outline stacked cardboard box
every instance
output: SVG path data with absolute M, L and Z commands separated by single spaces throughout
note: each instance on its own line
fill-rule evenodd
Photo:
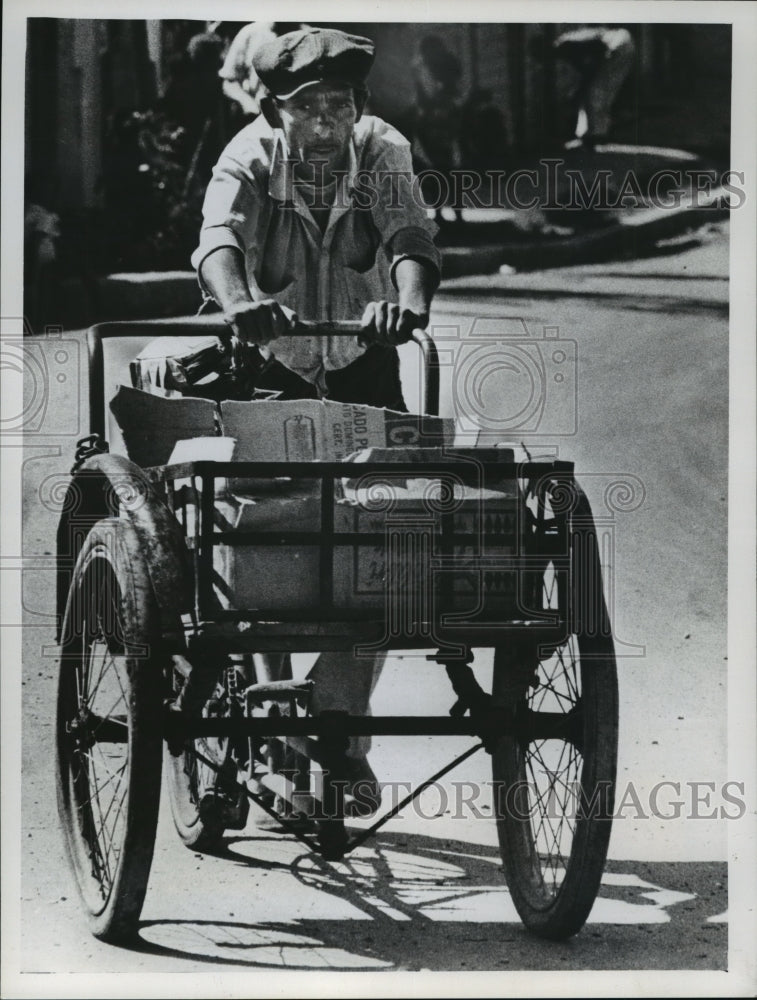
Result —
M 320 482 L 312 479 L 229 479 L 216 501 L 216 531 L 263 532 L 274 544 L 216 544 L 213 566 L 221 606 L 267 612 L 278 610 L 310 612 L 329 603 L 336 618 L 340 609 L 369 611 L 397 626 L 453 613 L 463 620 L 500 621 L 513 616 L 523 601 L 514 560 L 522 553 L 523 530 L 516 485 L 511 476 L 496 476 L 496 465 L 513 461 L 508 449 L 452 449 L 453 421 L 436 417 L 411 415 L 359 405 L 314 400 L 249 402 L 163 399 L 138 390 L 122 388 L 112 407 L 127 440 L 136 442 L 143 465 L 191 461 L 195 449 L 197 458 L 255 462 L 352 461 L 356 474 L 337 483 L 332 531 L 359 536 L 345 545 L 323 534 Z M 360 465 L 372 461 L 397 463 L 396 472 L 376 476 L 360 471 Z M 436 474 L 433 467 L 452 461 L 460 471 L 451 478 Z M 313 542 L 287 542 L 284 532 L 313 532 Z M 222 432 L 214 448 L 213 427 Z

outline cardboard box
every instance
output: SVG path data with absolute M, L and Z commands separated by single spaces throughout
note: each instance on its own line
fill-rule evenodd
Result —
M 451 449 L 452 420 L 415 416 L 359 405 L 316 400 L 215 403 L 193 398 L 169 399 L 123 387 L 111 404 L 128 444 L 130 456 L 145 466 L 204 458 L 241 461 L 355 460 L 357 476 L 344 478 L 334 509 L 334 531 L 381 535 L 381 543 L 336 545 L 333 555 L 334 609 L 367 609 L 389 623 L 424 621 L 445 612 L 480 621 L 501 621 L 516 614 L 523 600 L 513 559 L 522 552 L 523 535 L 516 484 L 511 477 L 475 478 L 482 463 L 510 463 L 513 453 L 506 449 Z M 320 544 L 216 545 L 213 562 L 218 600 L 224 608 L 312 612 L 320 604 Z M 229 479 L 216 498 L 216 530 L 263 531 L 276 539 L 284 531 L 321 532 L 321 510 L 318 480 Z M 451 494 L 433 474 L 434 463 L 447 462 L 460 457 L 461 474 Z M 370 460 L 395 462 L 405 467 L 373 481 L 360 475 L 358 466 Z M 442 528 L 447 510 L 453 531 L 471 536 L 444 547 Z M 215 424 L 223 428 L 225 438 L 212 437 Z M 197 512 L 189 512 L 188 523 L 193 523 Z
M 338 403 L 327 400 L 295 400 L 291 401 L 224 401 L 219 405 L 223 434 L 237 439 L 236 461 L 341 461 L 356 451 L 372 447 L 388 448 L 427 445 L 441 446 L 453 441 L 454 423 L 452 419 L 430 416 L 421 416 L 357 404 Z
M 438 479 L 414 478 L 390 491 L 351 492 L 334 506 L 334 532 L 381 536 L 381 541 L 333 546 L 333 596 L 335 609 L 368 609 L 389 623 L 414 622 L 451 612 L 470 620 L 499 622 L 515 615 L 524 598 L 514 559 L 522 553 L 523 526 L 514 482 L 508 479 L 502 491 L 457 486 L 452 497 L 441 494 Z M 264 532 L 282 540 L 279 545 L 218 545 L 214 553 L 216 574 L 226 583 L 217 591 L 224 606 L 239 609 L 312 611 L 320 604 L 320 545 L 286 544 L 281 536 L 284 531 L 321 532 L 320 498 L 303 490 L 298 496 L 285 483 L 276 497 L 227 497 L 223 504 L 225 524 L 229 529 Z M 468 535 L 465 540 L 443 539 L 443 511 L 449 511 L 452 533 Z

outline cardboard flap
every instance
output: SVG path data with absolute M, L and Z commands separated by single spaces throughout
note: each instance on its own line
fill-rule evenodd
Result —
M 120 385 L 110 404 L 110 409 L 118 425 L 124 441 L 128 457 L 141 467 L 147 467 L 167 464 L 179 440 L 199 437 L 212 437 L 216 435 L 215 411 L 217 406 L 213 401 L 191 397 L 165 398 L 140 390 Z

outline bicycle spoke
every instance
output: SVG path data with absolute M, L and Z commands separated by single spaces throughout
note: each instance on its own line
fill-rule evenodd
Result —
M 115 834 L 116 828 L 122 817 L 125 802 L 128 791 L 128 786 L 125 786 L 118 801 L 118 803 L 111 828 L 108 830 L 106 823 L 103 824 L 105 832 L 107 833 L 106 844 L 106 853 L 113 858 L 113 870 L 117 871 L 122 849 L 121 838 L 116 839 Z M 115 801 L 115 795 L 109 810 Z
M 127 701 L 128 701 L 126 692 L 123 685 L 120 673 L 116 665 L 117 660 L 123 660 L 124 658 L 120 656 L 118 658 L 113 654 L 111 654 L 111 663 L 113 664 L 115 677 L 120 689 L 121 694 L 121 698 L 126 705 Z
M 97 681 L 91 689 L 86 700 L 91 701 L 95 696 L 102 682 L 104 674 L 102 667 L 107 652 L 107 648 L 102 635 L 97 635 L 93 639 L 89 648 L 89 655 L 86 661 L 87 679 L 86 689 L 90 687 L 93 676 L 97 676 Z M 94 666 L 96 662 L 99 666 L 99 672 L 95 674 Z M 96 658 L 96 654 L 102 649 L 102 653 Z
M 544 844 L 543 852 L 551 857 L 554 848 L 559 849 L 559 833 L 556 833 L 551 821 L 552 819 L 546 809 L 540 811 L 540 821 L 534 831 L 534 842 L 539 852 L 539 843 Z M 536 774 L 529 762 L 529 769 L 533 782 L 534 786 L 538 787 Z M 549 801 L 551 798 L 551 785 L 544 791 Z
M 90 849 L 93 853 L 92 858 L 93 863 L 97 862 L 94 855 L 96 853 L 102 861 L 102 869 L 100 874 L 104 874 L 107 882 L 108 886 L 112 885 L 112 877 L 108 861 L 107 853 L 103 855 L 101 847 L 101 841 L 97 831 L 102 829 L 103 822 L 102 817 L 102 811 L 99 798 L 99 792 L 96 781 L 94 781 L 94 792 L 90 797 L 90 808 L 88 811 L 91 817 L 93 825 L 92 833 L 89 842 Z M 96 871 L 93 871 L 93 876 L 99 881 L 102 891 L 103 885 L 103 881 Z M 97 811 L 97 820 L 91 808 L 92 802 L 95 806 Z
M 107 787 L 111 782 L 120 780 L 123 772 L 127 768 L 128 761 L 125 761 L 123 765 L 115 772 L 109 770 L 107 766 L 103 764 L 103 768 L 109 775 L 108 780 L 98 785 L 97 788 L 101 791 Z M 88 760 L 94 765 L 94 760 L 89 753 L 82 755 Z M 80 804 L 80 808 L 86 806 L 91 799 L 88 799 Z
M 557 762 L 549 766 L 545 757 L 545 741 L 531 743 L 525 755 L 525 764 L 528 787 L 532 794 L 530 817 L 534 847 L 546 868 L 542 873 L 542 882 L 553 895 L 559 887 L 558 872 L 567 868 L 571 845 L 576 829 L 576 816 L 571 817 L 571 808 L 575 803 L 575 784 L 579 774 L 578 752 L 571 743 L 561 743 Z M 550 808 L 555 806 L 554 815 L 550 815 Z M 549 776 L 546 783 L 543 775 Z
M 114 677 L 119 689 L 119 693 L 113 706 L 107 713 L 96 713 L 105 716 L 110 715 L 117 704 L 122 701 L 127 704 L 127 697 L 117 664 L 122 658 L 109 653 L 110 658 L 107 667 L 101 670 L 97 683 L 90 693 L 87 699 L 88 706 L 92 711 L 95 700 L 95 697 L 107 675 Z
M 90 735 L 94 736 L 103 725 L 107 723 L 122 726 L 128 730 L 128 723 L 126 715 L 120 716 L 114 716 L 114 712 L 120 703 L 124 701 L 124 707 L 127 708 L 124 698 L 120 694 L 116 700 L 105 713 L 95 712 L 93 706 L 89 706 L 90 712 L 100 720 L 96 726 L 91 729 Z M 106 740 L 105 742 L 114 742 Z
M 114 781 L 118 780 L 119 783 L 112 791 L 111 803 L 106 812 L 104 819 L 107 819 L 108 816 L 118 793 L 122 776 L 128 765 L 128 759 L 116 773 L 111 772 L 104 762 L 102 766 L 105 771 L 110 775 L 106 782 L 102 783 L 97 786 L 98 795 L 103 793 Z
M 102 744 L 95 741 L 91 748 L 76 755 L 80 762 L 78 782 L 86 781 L 86 793 L 78 796 L 76 808 L 81 818 L 82 835 L 89 849 L 92 878 L 97 882 L 102 899 L 106 901 L 112 888 L 121 853 L 119 828 L 122 824 L 128 786 L 124 779 L 128 765 L 128 757 L 118 767 L 105 755 Z M 115 678 L 118 690 L 110 693 L 111 704 L 89 735 L 94 736 L 100 726 L 111 718 L 121 704 L 127 707 L 127 697 L 120 675 L 118 658 L 108 652 L 104 642 L 93 642 L 89 649 L 86 671 L 77 671 L 76 681 L 79 715 L 86 711 L 92 712 L 97 695 L 104 693 L 106 680 Z
M 79 801 L 77 808 L 81 816 L 82 830 L 85 841 L 89 847 L 92 866 L 92 876 L 100 885 L 103 896 L 107 899 L 120 856 L 120 838 L 117 844 L 115 833 L 122 815 L 129 786 L 122 779 L 128 760 L 114 773 L 102 759 L 99 766 L 110 776 L 103 783 L 97 780 L 97 762 L 91 753 L 83 755 L 88 763 L 88 797 Z M 102 799 L 105 791 L 114 781 L 118 783 L 105 808 Z M 108 822 L 115 807 L 110 826 Z M 102 758 L 102 750 L 98 747 L 99 753 Z

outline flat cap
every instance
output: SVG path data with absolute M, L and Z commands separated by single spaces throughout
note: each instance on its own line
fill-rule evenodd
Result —
M 306 28 L 282 35 L 263 44 L 253 54 L 253 67 L 262 82 L 274 96 L 286 99 L 309 84 L 330 80 L 344 82 L 356 87 L 363 86 L 374 59 L 374 45 L 370 39 L 345 33 L 336 29 Z

